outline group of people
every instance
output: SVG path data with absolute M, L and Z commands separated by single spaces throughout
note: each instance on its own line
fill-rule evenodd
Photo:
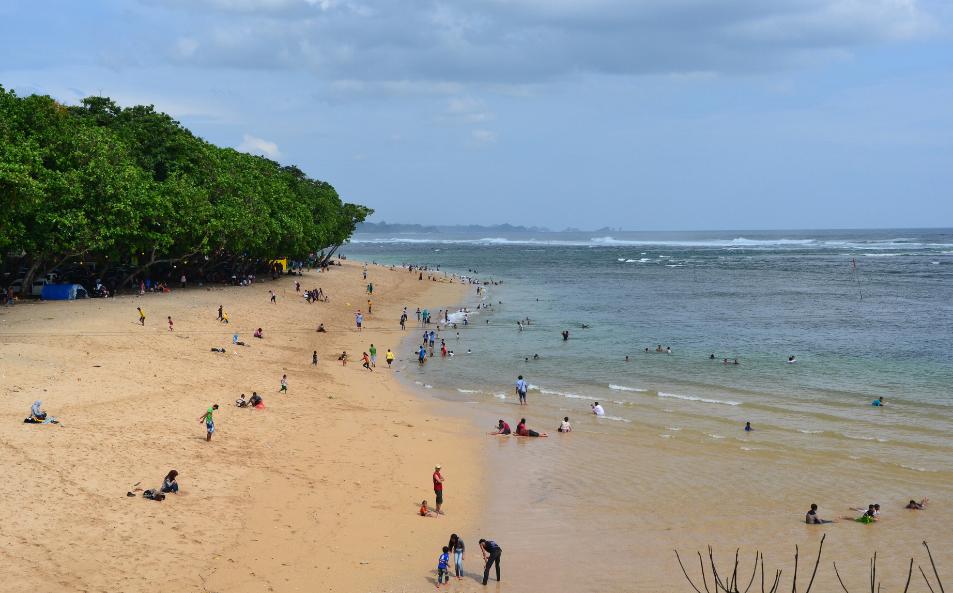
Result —
M 850 507 L 849 510 L 862 513 L 859 517 L 852 515 L 846 515 L 830 520 L 824 520 L 819 517 L 817 504 L 811 504 L 810 509 L 806 515 L 805 522 L 808 524 L 820 524 L 833 523 L 843 520 L 849 520 L 864 523 L 872 523 L 880 521 L 880 504 L 871 504 L 865 509 L 861 507 Z M 915 510 L 924 510 L 929 500 L 929 497 L 924 497 L 919 503 L 914 500 L 910 500 L 904 508 Z
M 527 428 L 525 418 L 521 418 L 515 432 L 516 436 L 535 437 L 548 437 L 547 433 L 541 433 Z M 508 424 L 504 420 L 500 419 L 495 431 L 486 433 L 490 435 L 511 435 L 513 432 Z M 568 421 L 568 417 L 566 417 L 559 428 L 559 432 L 570 432 L 571 428 Z

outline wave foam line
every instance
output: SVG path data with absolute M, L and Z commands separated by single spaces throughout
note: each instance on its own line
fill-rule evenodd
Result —
M 634 388 L 618 385 L 613 384 L 609 384 L 608 387 L 610 389 L 623 391 L 638 392 L 646 392 L 646 389 Z
M 740 405 L 744 402 L 733 401 L 729 400 L 725 401 L 681 395 L 658 392 L 659 397 L 675 398 L 690 401 L 697 401 L 709 403 L 728 405 Z

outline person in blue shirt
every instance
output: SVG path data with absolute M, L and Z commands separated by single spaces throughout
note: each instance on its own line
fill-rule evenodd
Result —
M 426 352 L 424 348 L 422 347 L 418 353 L 419 364 L 423 364 L 425 362 L 426 356 Z
M 749 431 L 748 432 L 755 430 L 750 426 L 750 422 L 747 422 L 746 424 L 745 431 Z
M 881 397 L 873 402 L 872 401 L 872 406 L 878 407 L 880 406 L 884 406 L 885 402 L 883 401 L 883 397 Z
M 449 558 L 449 547 L 445 545 L 442 549 L 442 553 L 438 560 L 438 569 L 437 588 L 441 587 L 441 582 L 444 582 L 445 586 L 449 584 L 449 572 L 448 568 Z
M 518 380 L 516 384 L 516 389 L 517 395 L 519 399 L 520 405 L 526 404 L 526 392 L 528 387 L 527 383 L 523 380 L 523 376 L 519 374 Z

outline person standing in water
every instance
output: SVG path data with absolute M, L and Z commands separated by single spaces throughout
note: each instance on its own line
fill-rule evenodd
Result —
M 520 405 L 526 405 L 526 393 L 528 385 L 524 380 L 522 375 L 518 375 L 518 380 L 516 384 L 516 391 L 519 399 Z

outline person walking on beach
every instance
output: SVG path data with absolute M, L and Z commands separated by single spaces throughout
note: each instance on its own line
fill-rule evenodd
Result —
M 283 377 L 281 381 L 281 389 L 280 387 L 279 393 L 283 392 L 287 392 L 287 375 L 283 375 Z
M 372 367 L 376 368 L 376 356 L 377 350 L 376 348 L 372 343 L 369 348 L 370 358 L 370 363 Z
M 372 314 L 372 304 L 371 300 L 368 300 L 367 303 L 368 310 L 368 314 Z
M 218 320 L 221 320 L 223 316 L 223 306 L 220 305 L 219 309 L 218 307 Z
M 140 307 L 136 307 L 140 315 L 140 321 L 142 326 L 144 326 L 144 322 L 146 317 L 144 313 Z
M 400 325 L 402 330 L 406 330 L 406 321 L 407 317 L 406 314 L 402 314 L 401 318 L 400 319 Z
M 214 432 L 213 411 L 218 409 L 220 407 L 216 404 L 207 410 L 207 411 L 204 415 L 197 418 L 197 421 L 200 422 L 204 419 L 206 424 L 207 431 L 207 435 L 206 442 L 210 442 L 212 435 Z
M 495 563 L 496 567 L 496 574 L 498 583 L 501 579 L 500 574 L 500 559 L 502 551 L 501 547 L 493 541 L 480 539 L 479 543 L 485 564 L 484 576 L 482 584 L 486 587 L 490 569 Z
M 526 405 L 526 399 L 527 383 L 523 380 L 523 376 L 519 374 L 518 379 L 516 386 L 516 393 L 519 399 L 520 405 Z
M 169 328 L 170 332 L 173 331 L 173 321 L 171 320 L 171 316 L 168 316 L 168 320 Z
M 392 368 L 392 364 L 395 358 L 395 355 L 390 351 L 392 350 L 388 349 L 386 355 L 386 359 L 388 366 L 389 370 L 390 369 Z
M 433 480 L 434 490 L 436 497 L 436 511 L 438 515 L 443 515 L 441 508 L 443 501 L 443 485 L 444 479 L 440 473 L 441 465 L 436 463 L 433 475 Z
M 317 352 L 315 351 L 313 351 L 312 365 L 315 366 L 317 366 Z
M 270 291 L 270 299 L 272 303 L 276 304 L 276 295 L 274 291 Z
M 465 559 L 465 546 L 463 540 L 459 538 L 457 534 L 451 534 L 448 546 L 450 552 L 454 554 L 455 575 L 458 580 L 463 580 L 464 575 L 463 562 Z
M 365 351 L 362 358 L 363 362 L 362 366 L 372 372 L 373 370 L 371 367 L 370 362 L 370 358 L 369 360 L 368 355 Z
M 362 332 L 362 324 L 363 316 L 359 310 L 355 315 L 356 315 L 356 321 L 357 329 Z
M 226 323 L 227 325 L 229 322 L 227 316 L 227 314 L 223 313 L 222 316 L 222 322 Z

